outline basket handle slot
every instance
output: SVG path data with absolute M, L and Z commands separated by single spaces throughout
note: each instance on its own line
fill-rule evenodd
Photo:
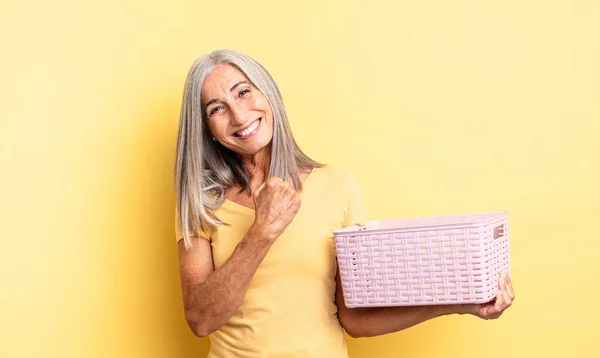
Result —
M 493 237 L 494 239 L 498 239 L 504 236 L 505 234 L 505 225 L 500 225 L 493 228 Z

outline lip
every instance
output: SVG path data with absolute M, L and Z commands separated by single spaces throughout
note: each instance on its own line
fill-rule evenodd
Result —
M 245 140 L 246 140 L 256 135 L 261 127 L 262 121 L 263 118 L 261 117 L 252 122 L 243 128 L 239 130 L 235 131 L 233 136 L 238 139 Z M 243 137 L 237 136 L 235 134 L 236 133 L 243 131 L 252 126 L 258 120 L 258 124 L 255 130 Z

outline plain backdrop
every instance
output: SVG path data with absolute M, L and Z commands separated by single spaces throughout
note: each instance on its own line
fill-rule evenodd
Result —
M 199 56 L 222 46 L 251 54 L 271 72 L 282 92 L 293 131 L 301 147 L 314 159 L 351 171 L 360 183 L 370 220 L 508 210 L 510 219 L 512 273 L 516 294 L 514 305 L 496 322 L 456 316 L 440 318 L 398 333 L 370 339 L 348 339 L 351 357 L 600 357 L 597 298 L 600 293 L 599 265 L 600 163 L 600 4 L 596 1 L 571 0 L 443 1 L 182 1 L 3 1 L 0 5 L 0 283 L 0 357 L 108 357 L 181 358 L 206 356 L 209 341 L 194 337 L 184 321 L 174 231 L 173 159 L 183 85 L 190 64 Z

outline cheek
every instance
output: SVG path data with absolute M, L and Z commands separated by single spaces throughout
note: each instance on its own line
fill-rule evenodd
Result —
M 271 131 L 273 130 L 274 122 L 274 118 L 272 109 L 266 97 L 262 97 L 262 98 L 256 100 L 257 102 L 257 107 L 259 108 L 267 114 L 267 122 L 268 126 Z
M 226 126 L 221 122 L 223 121 L 213 120 L 209 120 L 207 123 L 208 130 L 209 130 L 211 135 L 215 136 L 222 135 L 226 130 Z
M 269 102 L 265 96 L 261 94 L 262 95 L 255 96 L 251 99 L 252 103 L 251 105 L 256 109 L 270 113 L 272 112 Z

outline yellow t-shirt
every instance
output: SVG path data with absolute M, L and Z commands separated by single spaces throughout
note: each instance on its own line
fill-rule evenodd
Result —
M 315 168 L 306 180 L 300 193 L 301 207 L 293 221 L 273 245 L 256 272 L 241 305 L 230 319 L 222 328 L 210 335 L 211 345 L 209 358 L 234 357 L 322 357 L 330 358 L 347 357 L 347 350 L 335 303 L 335 287 L 336 264 L 333 231 L 345 227 L 366 222 L 366 215 L 359 187 L 353 176 L 341 170 L 326 167 Z M 223 225 L 212 231 L 210 237 L 214 265 L 217 269 L 227 260 L 252 224 L 255 217 L 254 210 L 227 200 L 216 212 L 217 216 L 230 226 Z M 177 239 L 183 237 L 177 224 Z

